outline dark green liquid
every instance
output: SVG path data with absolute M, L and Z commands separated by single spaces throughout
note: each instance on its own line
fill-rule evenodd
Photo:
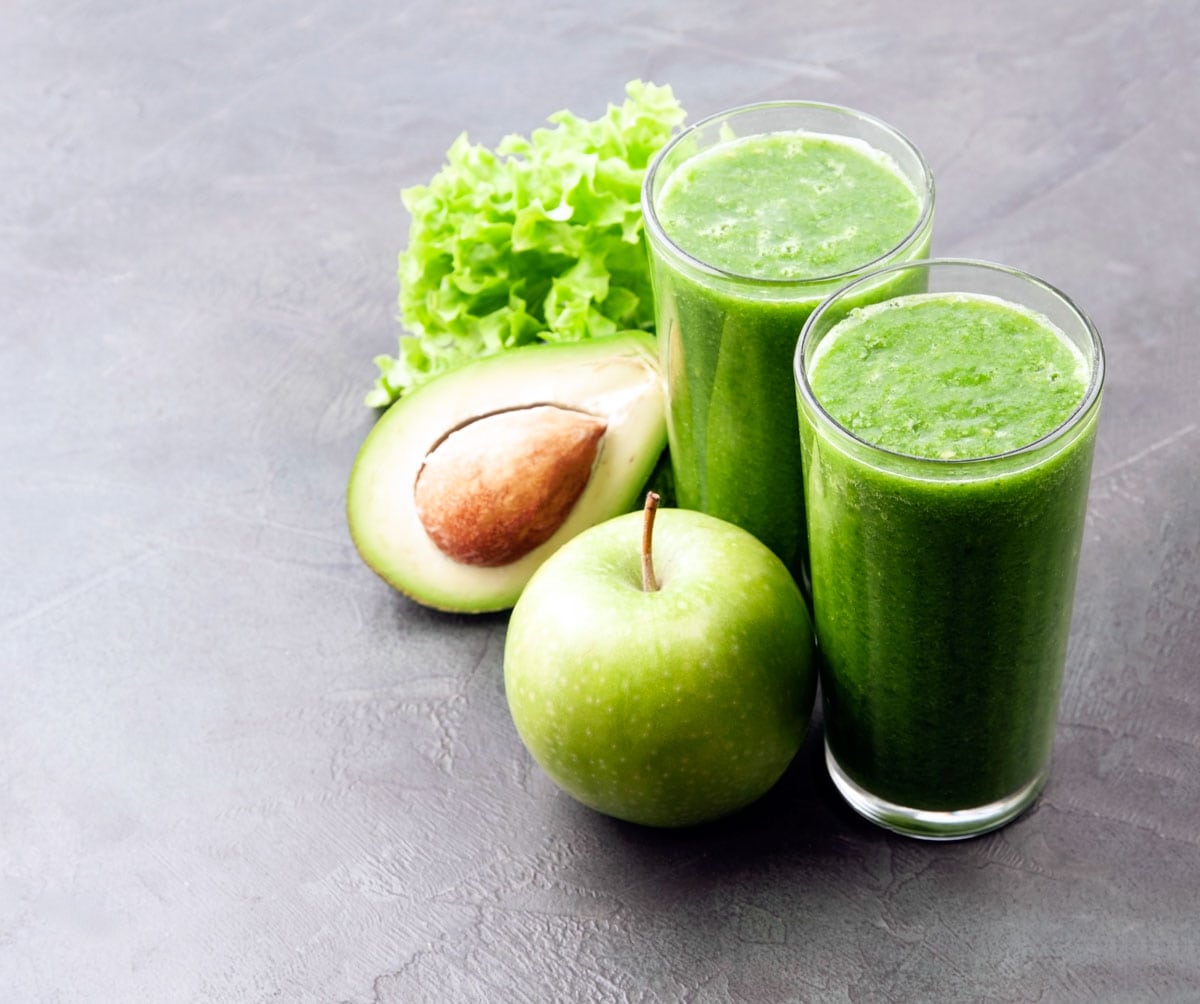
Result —
M 928 810 L 966 809 L 1005 799 L 1038 777 L 1048 764 L 1070 621 L 1075 572 L 1083 528 L 1095 426 L 1095 410 L 1071 437 L 1030 461 L 990 460 L 931 473 L 932 462 L 858 457 L 801 412 L 815 618 L 824 663 L 823 688 L 827 741 L 841 768 L 867 792 L 899 805 Z M 896 305 L 848 322 L 844 341 L 835 330 L 809 370 L 814 394 L 837 418 L 887 439 L 890 449 L 935 456 L 985 454 L 998 429 L 1006 429 L 1008 449 L 1025 445 L 1053 431 L 1084 398 L 1087 366 L 1056 329 L 1039 325 L 1023 310 L 943 297 L 928 307 Z M 872 378 L 872 354 L 887 376 Z M 947 366 L 961 372 L 949 382 Z
M 819 301 L 842 284 L 819 279 L 865 265 L 903 242 L 920 217 L 919 199 L 894 165 L 864 145 L 811 134 L 787 132 L 753 136 L 714 147 L 684 162 L 672 172 L 655 203 L 666 234 L 686 253 L 735 277 L 715 280 L 693 269 L 652 256 L 660 346 L 669 382 L 669 436 L 679 504 L 715 515 L 750 530 L 799 574 L 806 549 L 800 447 L 796 431 L 793 356 L 802 325 Z M 907 251 L 912 258 L 926 253 L 928 234 Z M 872 289 L 871 299 L 902 291 L 894 287 Z

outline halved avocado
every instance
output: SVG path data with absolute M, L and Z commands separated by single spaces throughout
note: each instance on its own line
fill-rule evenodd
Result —
M 633 508 L 666 445 L 665 402 L 653 337 L 638 331 L 573 343 L 531 345 L 472 362 L 423 385 L 390 407 L 367 435 L 353 467 L 347 492 L 347 513 L 352 538 L 363 560 L 391 585 L 424 605 L 455 612 L 483 612 L 511 608 L 534 571 L 558 548 L 582 530 Z

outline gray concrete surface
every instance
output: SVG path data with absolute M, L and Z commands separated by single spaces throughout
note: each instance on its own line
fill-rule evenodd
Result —
M 505 4 L 311 0 L 11 1 L 0 7 L 0 402 L 0 998 L 12 1001 L 762 1001 L 1187 1000 L 1200 998 L 1200 310 L 1200 4 L 1180 2 L 845 3 Z M 671 84 L 693 118 L 750 100 L 801 96 L 857 106 L 895 123 L 923 148 L 939 181 L 935 254 L 986 257 L 1030 270 L 1061 286 L 1092 314 L 1106 342 L 1110 367 L 1052 781 L 1033 811 L 1005 830 L 970 842 L 935 846 L 892 837 L 860 821 L 839 803 L 821 767 L 819 725 L 780 787 L 740 817 L 695 831 L 661 834 L 615 823 L 570 803 L 529 763 L 509 722 L 500 674 L 505 618 L 438 616 L 394 595 L 356 559 L 341 512 L 349 463 L 374 418 L 359 400 L 397 335 L 395 258 L 408 230 L 399 189 L 427 180 L 460 130 L 490 144 L 564 106 L 595 116 L 632 76 Z

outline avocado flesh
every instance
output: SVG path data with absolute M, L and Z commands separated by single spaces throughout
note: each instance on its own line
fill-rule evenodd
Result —
M 531 345 L 477 360 L 425 384 L 391 406 L 366 436 L 352 469 L 347 492 L 347 515 L 352 538 L 363 560 L 390 585 L 424 605 L 447 611 L 477 613 L 511 608 L 534 571 L 564 543 L 586 528 L 632 509 L 666 445 L 665 404 L 653 336 L 639 332 L 626 332 L 576 343 Z M 442 552 L 421 523 L 413 493 L 425 458 L 451 432 L 491 413 L 549 403 L 601 417 L 606 425 L 589 481 L 563 522 L 548 539 L 511 563 L 495 567 L 460 562 Z

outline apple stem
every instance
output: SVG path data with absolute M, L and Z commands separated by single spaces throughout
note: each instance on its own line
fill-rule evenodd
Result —
M 643 513 L 643 528 L 641 548 L 642 572 L 642 589 L 647 592 L 658 591 L 660 587 L 656 579 L 653 567 L 652 554 L 652 547 L 653 527 L 660 497 L 657 493 L 650 491 L 646 497 Z

